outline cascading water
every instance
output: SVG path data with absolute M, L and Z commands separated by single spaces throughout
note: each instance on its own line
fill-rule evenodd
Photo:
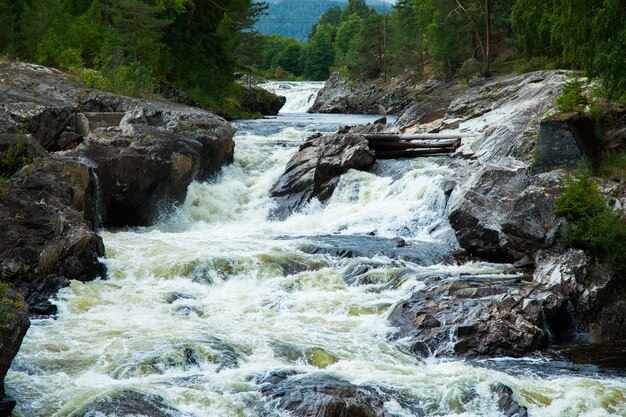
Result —
M 288 82 L 270 82 L 261 86 L 279 95 L 285 96 L 287 100 L 280 113 L 304 113 L 313 105 L 318 91 L 324 86 L 324 82 Z
M 455 249 L 445 214 L 446 198 L 442 184 L 455 173 L 435 159 L 378 163 L 371 173 L 351 171 L 344 176 L 326 207 L 314 202 L 304 211 L 280 223 L 266 220 L 271 204 L 268 192 L 299 145 L 314 131 L 333 132 L 340 124 L 369 122 L 375 117 L 286 114 L 270 120 L 239 122 L 235 160 L 216 182 L 191 184 L 183 208 L 154 227 L 102 233 L 107 248 L 108 280 L 85 283 L 73 282 L 58 295 L 58 317 L 34 320 L 6 382 L 9 393 L 18 400 L 17 417 L 77 417 L 93 400 L 128 390 L 162 396 L 184 416 L 203 417 L 285 415 L 268 409 L 255 378 L 271 370 L 290 369 L 305 375 L 329 374 L 356 384 L 386 387 L 424 410 L 428 416 L 501 416 L 489 386 L 497 381 L 508 385 L 527 406 L 532 416 L 626 416 L 626 380 L 590 374 L 549 373 L 549 361 L 535 358 L 539 373 L 515 360 L 472 362 L 431 358 L 423 361 L 409 352 L 402 340 L 391 342 L 387 314 L 392 306 L 425 286 L 424 277 L 474 275 L 498 277 L 506 273 L 507 266 L 482 263 L 424 265 L 383 257 L 346 259 L 302 252 L 301 247 L 327 237 L 367 239 L 372 231 L 379 237 L 401 237 L 416 244 L 420 241 Z M 364 263 L 374 265 L 364 285 L 349 285 L 346 276 Z M 305 110 L 309 87 L 294 84 L 301 92 L 288 99 L 287 108 Z M 398 416 L 415 415 L 396 401 L 389 401 L 387 411 Z M 400 281 L 398 271 L 405 271 Z

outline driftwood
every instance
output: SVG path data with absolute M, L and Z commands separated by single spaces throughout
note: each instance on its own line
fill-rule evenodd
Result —
M 388 159 L 411 158 L 443 155 L 447 155 L 453 152 L 460 146 L 461 138 L 466 136 L 458 134 L 449 134 L 425 133 L 423 134 L 365 134 L 363 135 L 368 141 L 370 149 L 374 150 L 378 159 Z

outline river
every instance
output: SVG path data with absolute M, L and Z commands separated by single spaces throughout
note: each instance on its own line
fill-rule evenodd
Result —
M 183 207 L 165 215 L 155 227 L 102 232 L 107 252 L 108 279 L 87 283 L 73 282 L 59 293 L 57 317 L 34 319 L 7 379 L 8 393 L 18 401 L 17 417 L 80 417 L 85 406 L 94 400 L 129 390 L 162 396 L 184 416 L 223 417 L 277 415 L 262 398 L 255 378 L 271 370 L 290 369 L 305 375 L 328 374 L 361 385 L 387 387 L 424 410 L 427 416 L 490 417 L 501 416 L 489 386 L 499 381 L 510 387 L 533 416 L 626 416 L 626 377 L 591 366 L 579 366 L 541 356 L 522 359 L 497 358 L 481 361 L 454 360 L 443 357 L 421 359 L 408 352 L 406 340 L 391 341 L 387 316 L 391 307 L 424 286 L 424 277 L 439 275 L 499 277 L 508 274 L 511 266 L 485 263 L 444 263 L 428 266 L 376 256 L 369 258 L 340 258 L 322 254 L 308 254 L 301 248 L 334 239 L 365 243 L 373 231 L 377 238 L 403 238 L 408 242 L 446 248 L 450 253 L 457 248 L 446 215 L 445 181 L 455 175 L 452 169 L 435 158 L 377 163 L 371 173 L 351 171 L 344 175 L 327 206 L 312 203 L 308 209 L 283 221 L 268 221 L 269 191 L 300 143 L 315 132 L 331 132 L 341 125 L 370 122 L 374 116 L 304 114 L 321 83 L 273 83 L 269 87 L 288 96 L 286 112 L 275 118 L 237 122 L 235 161 L 212 183 L 192 183 Z M 345 277 L 362 264 L 375 264 L 365 285 L 349 285 Z M 386 409 L 398 416 L 414 415 L 398 401 L 389 401 Z M 389 286 L 398 269 L 411 272 Z

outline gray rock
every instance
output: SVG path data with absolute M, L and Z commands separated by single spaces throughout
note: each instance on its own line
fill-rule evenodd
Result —
M 413 74 L 407 73 L 390 80 L 381 79 L 373 81 L 359 81 L 347 80 L 341 77 L 338 72 L 334 72 L 327 81 L 323 89 L 319 92 L 313 105 L 309 111 L 311 113 L 335 113 L 358 114 L 399 114 L 404 108 L 410 104 L 412 99 L 421 92 L 421 84 L 416 83 L 417 77 Z
M 526 407 L 522 406 L 514 399 L 513 392 L 509 386 L 499 383 L 492 387 L 492 391 L 498 400 L 498 405 L 505 417 L 528 417 L 528 411 Z
M 233 135 L 234 129 L 221 119 L 212 120 L 190 119 L 188 131 L 178 129 L 182 114 L 160 113 L 143 108 L 138 108 L 126 114 L 119 128 L 101 129 L 91 133 L 76 150 L 69 152 L 68 156 L 90 161 L 99 180 L 101 217 L 104 226 L 148 225 L 154 221 L 163 209 L 184 200 L 187 187 L 193 180 L 205 180 L 218 173 L 221 166 L 232 162 L 234 149 Z M 168 128 L 175 125 L 175 130 Z
M 28 307 L 21 295 L 13 289 L 3 289 L 0 293 L 0 368 L 0 402 L 0 414 L 8 411 L 8 416 L 15 404 L 8 399 L 3 398 L 5 394 L 4 379 L 9 369 L 13 359 L 17 354 L 23 339 L 29 327 L 30 323 L 28 316 Z
M 10 283 L 24 295 L 29 306 L 44 302 L 70 279 L 88 281 L 104 274 L 105 268 L 97 259 L 105 255 L 102 240 L 94 231 L 97 215 L 95 186 L 91 168 L 78 161 L 55 156 L 41 159 L 19 172 L 7 182 L 8 189 L 0 195 L 0 229 L 6 232 L 0 234 L 0 280 Z
M 257 86 L 250 87 L 243 87 L 243 90 L 240 96 L 241 110 L 250 113 L 259 113 L 262 115 L 277 115 L 286 102 L 286 97 L 277 95 L 271 92 Z
M 73 413 L 70 417 L 116 417 L 120 416 L 137 417 L 176 417 L 183 416 L 183 414 L 165 401 L 162 397 L 155 395 L 145 394 L 133 391 L 121 391 L 121 392 L 104 395 L 94 399 L 92 403 Z
M 315 138 L 304 143 L 288 163 L 285 171 L 271 190 L 271 195 L 275 202 L 275 206 L 271 213 L 272 218 L 285 219 L 295 211 L 300 210 L 314 198 L 323 202 L 329 199 L 332 195 L 341 175 L 351 169 L 368 169 L 374 162 L 374 154 L 368 147 L 367 139 L 357 135 L 329 135 Z
M 307 417 L 390 417 L 391 415 L 383 406 L 390 398 L 372 387 L 358 386 L 331 376 L 322 375 L 298 377 L 286 372 L 275 372 L 267 375 L 259 382 L 262 384 L 261 393 L 273 402 L 277 408 L 289 412 L 294 416 Z
M 536 143 L 536 158 L 533 168 L 538 172 L 544 172 L 559 167 L 575 168 L 583 155 L 595 161 L 600 157 L 602 152 L 595 138 L 593 119 L 576 114 L 562 114 L 541 122 Z
M 389 316 L 390 323 L 399 329 L 391 336 L 395 338 L 409 338 L 414 352 L 423 356 L 452 356 L 469 357 L 522 356 L 547 346 L 551 339 L 558 340 L 563 337 L 571 330 L 572 319 L 564 296 L 548 289 L 525 283 L 506 280 L 499 282 L 462 281 L 458 280 L 443 283 L 434 288 L 425 289 L 417 292 L 408 300 L 401 302 L 394 307 Z

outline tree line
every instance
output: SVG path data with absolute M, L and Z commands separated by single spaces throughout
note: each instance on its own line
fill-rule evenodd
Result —
M 266 6 L 249 0 L 0 0 L 0 54 L 10 59 L 18 59 L 63 69 L 72 69 L 87 82 L 94 86 L 130 94 L 149 91 L 155 86 L 164 83 L 175 85 L 203 103 L 218 108 L 225 106 L 235 87 L 234 78 L 240 64 L 240 50 L 260 14 Z
M 384 15 L 368 7 L 364 0 L 350 0 L 345 8 L 333 7 L 324 13 L 305 43 L 276 35 L 260 36 L 256 41 L 258 56 L 255 62 L 256 67 L 267 74 L 300 76 L 309 79 L 326 79 L 333 69 L 352 79 L 373 78 L 398 75 L 408 68 L 419 74 L 468 77 L 473 74 L 488 76 L 494 71 L 549 69 L 557 68 L 583 70 L 592 76 L 602 77 L 607 94 L 616 97 L 624 94 L 626 87 L 626 2 L 620 0 L 398 0 L 391 13 Z

